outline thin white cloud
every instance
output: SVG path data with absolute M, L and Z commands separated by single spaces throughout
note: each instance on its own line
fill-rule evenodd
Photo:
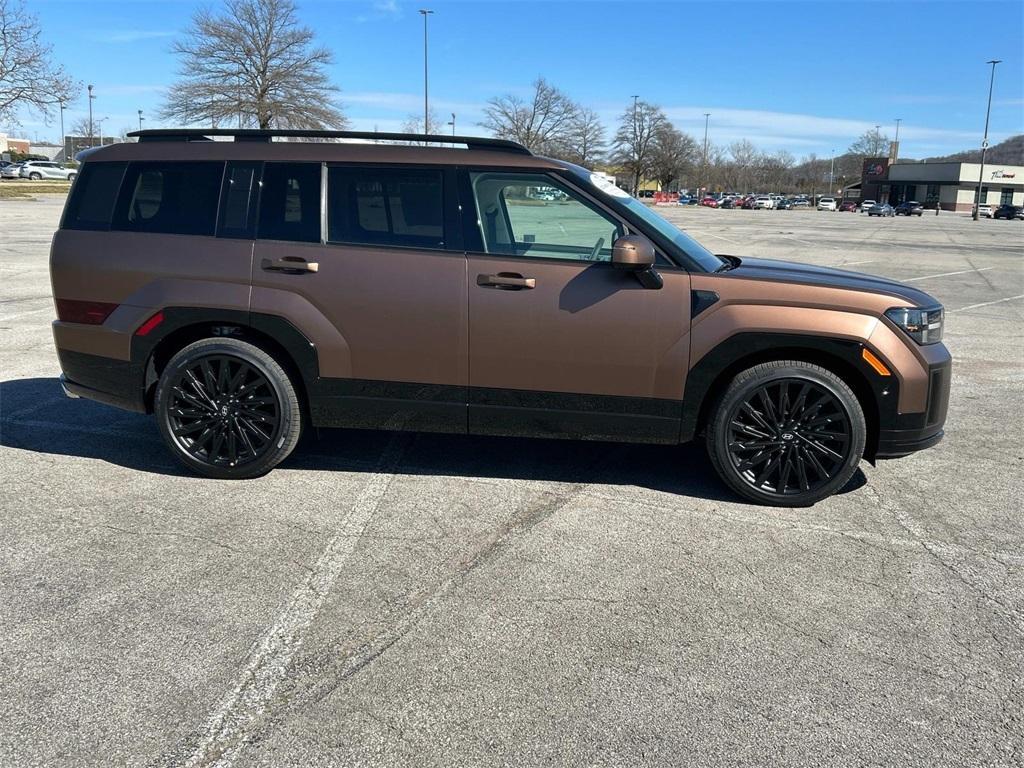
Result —
M 86 34 L 87 38 L 96 42 L 112 44 L 134 43 L 142 41 L 172 37 L 175 33 L 174 31 L 129 29 L 116 31 L 97 31 Z

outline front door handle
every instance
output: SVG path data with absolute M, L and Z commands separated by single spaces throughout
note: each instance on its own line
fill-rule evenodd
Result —
M 261 269 L 268 271 L 278 271 L 293 274 L 313 273 L 318 272 L 319 265 L 318 262 L 309 262 L 299 257 L 291 257 L 287 256 L 280 259 L 272 260 L 268 258 L 261 259 Z
M 518 273 L 502 272 L 501 273 L 488 275 L 484 274 L 478 275 L 477 280 L 478 286 L 495 288 L 505 290 L 517 290 L 532 289 L 536 287 L 536 282 L 535 278 L 527 278 Z

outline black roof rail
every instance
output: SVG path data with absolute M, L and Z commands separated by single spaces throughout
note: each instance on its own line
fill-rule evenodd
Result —
M 130 132 L 126 136 L 137 138 L 140 142 L 163 141 L 207 141 L 215 137 L 230 137 L 237 141 L 269 142 L 274 138 L 344 139 L 367 141 L 398 141 L 425 144 L 459 144 L 471 149 L 479 149 L 531 155 L 531 151 L 521 144 L 510 140 L 469 136 L 455 136 L 431 134 L 395 133 L 368 131 L 346 131 L 291 129 L 149 129 Z

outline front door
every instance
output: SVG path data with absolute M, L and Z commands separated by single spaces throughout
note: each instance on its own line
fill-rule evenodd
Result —
M 678 439 L 681 401 L 688 361 L 689 273 L 670 267 L 661 270 L 665 285 L 659 290 L 644 288 L 633 274 L 615 269 L 610 262 L 613 241 L 629 230 L 626 224 L 564 179 L 540 172 L 467 171 L 462 180 L 464 218 L 467 222 L 469 317 L 469 431 L 477 433 L 674 442 Z
M 453 172 L 436 167 L 414 167 L 267 163 L 264 170 L 253 264 L 252 311 L 285 317 L 316 346 L 320 379 L 309 388 L 313 423 L 322 426 L 346 426 L 458 432 L 466 432 L 466 289 L 465 256 L 457 221 Z M 326 199 L 326 215 L 321 222 L 321 198 Z

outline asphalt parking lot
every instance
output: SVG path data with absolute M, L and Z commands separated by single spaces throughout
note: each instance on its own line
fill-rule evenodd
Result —
M 1020 765 L 1024 760 L 1024 442 L 1024 224 L 952 215 L 894 220 L 842 213 L 666 209 L 667 215 L 719 253 L 791 258 L 907 279 L 939 298 L 949 310 L 945 337 L 956 364 L 946 440 L 932 451 L 862 469 L 847 491 L 808 510 L 766 509 L 740 502 L 719 484 L 700 449 L 354 432 L 323 433 L 266 478 L 225 483 L 189 476 L 173 462 L 150 419 L 61 396 L 49 324 L 53 315 L 46 254 L 64 200 L 50 199 L 0 202 L 0 473 L 3 483 L 0 542 L 0 766 L 351 766 Z

